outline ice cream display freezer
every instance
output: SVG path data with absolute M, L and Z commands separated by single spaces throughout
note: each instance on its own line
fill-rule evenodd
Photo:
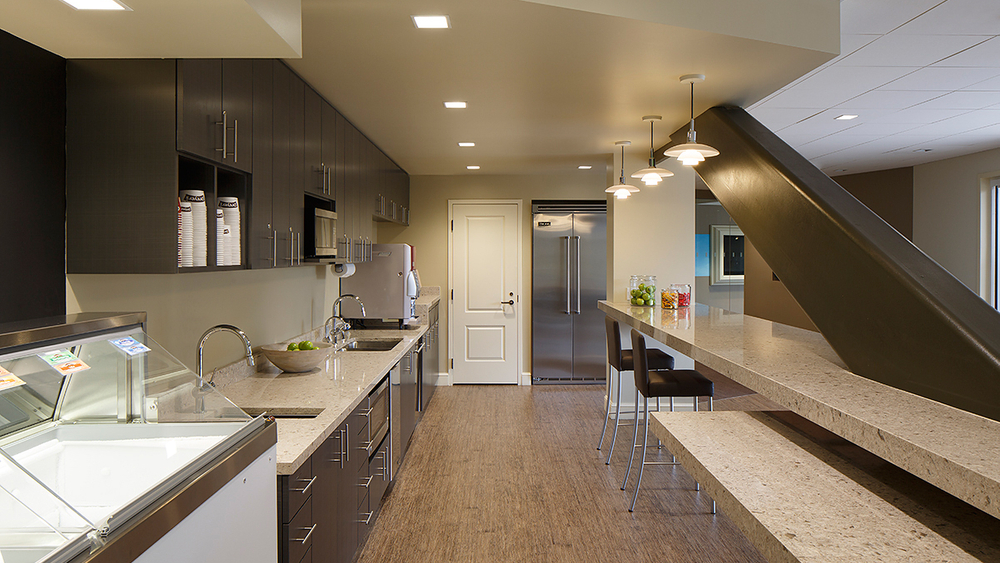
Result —
M 275 424 L 262 418 L 251 418 L 175 359 L 144 332 L 145 314 L 81 314 L 0 327 L 0 563 L 87 561 L 276 561 Z

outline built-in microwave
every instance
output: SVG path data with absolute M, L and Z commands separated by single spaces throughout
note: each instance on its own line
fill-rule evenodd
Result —
M 316 254 L 318 258 L 331 257 L 336 257 L 337 243 L 337 213 L 318 208 L 314 208 L 314 239 Z
M 337 214 L 335 210 L 335 202 L 328 200 L 306 196 L 305 201 L 305 215 L 304 219 L 305 227 L 305 256 L 307 260 L 319 261 L 324 260 L 334 260 L 337 256 Z

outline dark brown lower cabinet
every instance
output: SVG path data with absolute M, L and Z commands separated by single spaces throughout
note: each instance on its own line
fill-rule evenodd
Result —
M 369 419 L 373 409 L 366 398 L 351 414 L 323 443 L 293 476 L 278 476 L 280 535 L 280 563 L 297 563 L 316 560 L 326 563 L 350 563 L 367 536 L 389 483 L 389 436 L 377 446 L 369 442 Z

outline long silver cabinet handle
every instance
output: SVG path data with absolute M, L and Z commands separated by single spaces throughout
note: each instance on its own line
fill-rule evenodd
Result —
M 369 488 L 371 483 L 373 479 L 373 476 L 368 476 L 366 481 L 357 483 L 359 487 Z
M 305 493 L 313 484 L 316 480 L 318 476 L 313 476 L 312 478 L 308 480 L 306 485 L 304 488 L 298 489 L 291 489 L 292 492 Z
M 343 443 L 345 450 L 345 456 L 348 463 L 350 462 L 350 458 L 349 454 L 350 450 L 349 445 L 349 437 L 350 433 L 349 428 L 349 424 L 345 423 L 345 437 Z
M 300 530 L 309 530 L 305 537 L 300 539 L 297 538 L 292 541 L 298 541 L 304 544 L 306 543 L 313 532 L 316 528 L 318 524 L 314 524 L 308 528 L 300 528 Z
M 571 242 L 571 236 L 559 237 L 566 240 L 567 244 L 566 251 L 567 249 L 566 260 L 566 307 L 563 312 L 566 314 L 571 314 L 571 281 L 570 264 Z
M 234 152 L 233 150 L 234 163 L 238 163 L 238 145 L 239 147 L 238 138 L 238 119 L 234 119 Z
M 365 520 L 358 520 L 355 522 L 359 523 L 363 523 L 367 525 L 369 525 L 371 519 L 374 513 L 375 512 L 369 512 L 365 513 L 359 513 L 364 516 L 365 516 Z
M 228 122 L 227 124 L 227 112 L 223 109 L 223 120 L 220 122 L 216 122 L 216 125 L 221 125 L 223 134 L 222 145 L 221 149 L 215 148 L 216 152 L 221 152 L 223 160 L 227 157 Z
M 576 239 L 576 306 L 575 314 L 581 314 L 581 263 L 580 265 L 581 257 L 581 236 L 577 235 L 577 236 L 572 237 Z

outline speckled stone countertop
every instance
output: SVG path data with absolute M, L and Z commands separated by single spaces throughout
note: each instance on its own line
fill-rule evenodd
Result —
M 959 513 L 975 511 L 952 498 L 929 506 L 907 495 L 913 480 L 886 483 L 843 459 L 836 449 L 828 449 L 762 412 L 711 412 L 653 413 L 651 427 L 669 450 L 770 562 L 921 562 L 1000 561 L 996 538 L 997 520 L 978 512 L 971 519 Z M 882 479 L 894 473 L 881 471 L 877 473 Z
M 599 308 L 609 316 L 702 363 L 792 411 L 988 513 L 1000 519 L 1000 423 L 852 374 L 818 333 L 702 305 L 675 310 L 600 301 Z
M 342 351 L 333 354 L 320 366 L 307 373 L 284 373 L 262 358 L 257 371 L 243 378 L 231 378 L 229 382 L 217 387 L 225 396 L 249 413 L 255 415 L 264 412 L 278 416 L 317 415 L 313 418 L 278 418 L 277 471 L 279 475 L 291 475 L 344 420 L 427 330 L 426 324 L 403 330 L 374 330 L 352 331 L 352 339 L 360 336 L 369 339 L 403 338 L 392 350 L 383 352 Z

